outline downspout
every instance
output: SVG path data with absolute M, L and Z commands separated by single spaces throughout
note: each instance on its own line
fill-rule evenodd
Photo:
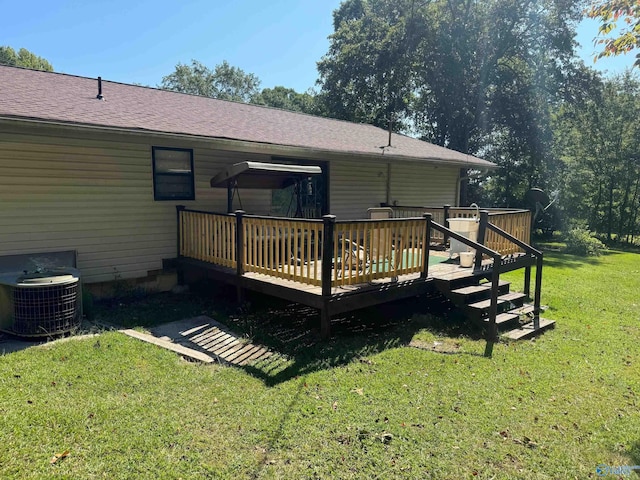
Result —
M 386 204 L 388 207 L 391 203 L 391 163 L 389 162 L 387 163 L 386 188 Z

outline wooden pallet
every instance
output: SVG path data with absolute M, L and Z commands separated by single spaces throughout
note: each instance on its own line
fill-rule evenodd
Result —
M 170 323 L 152 328 L 149 334 L 138 332 L 134 330 L 122 330 L 125 334 L 173 351 L 190 359 L 210 363 L 215 361 L 226 364 L 237 366 L 244 366 L 268 359 L 272 361 L 281 356 L 273 352 L 264 346 L 253 344 L 230 330 L 224 325 L 206 316 L 202 316 Z

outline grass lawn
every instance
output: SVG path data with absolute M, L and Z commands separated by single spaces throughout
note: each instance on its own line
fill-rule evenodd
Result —
M 384 308 L 371 310 L 340 327 L 331 342 L 314 342 L 297 310 L 253 309 L 253 315 L 236 316 L 194 298 L 186 308 L 168 305 L 112 306 L 110 319 L 141 326 L 182 314 L 181 308 L 222 318 L 289 354 L 286 360 L 245 369 L 188 363 L 172 353 L 111 331 L 83 340 L 61 342 L 0 356 L 0 478 L 349 478 L 526 479 L 597 478 L 596 465 L 640 465 L 640 254 L 612 251 L 599 258 L 585 259 L 554 253 L 545 255 L 543 303 L 549 307 L 544 316 L 558 320 L 556 329 L 535 340 L 496 345 L 492 359 L 483 358 L 484 342 L 466 325 L 445 322 L 411 304 L 390 314 Z M 515 273 L 505 276 L 521 289 L 523 275 Z M 50 465 L 51 456 L 68 450 L 70 455 Z M 278 334 L 270 334 L 270 326 L 278 324 Z

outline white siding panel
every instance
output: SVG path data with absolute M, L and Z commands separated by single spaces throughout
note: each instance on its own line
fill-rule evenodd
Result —
M 195 146 L 186 141 L 154 140 L 147 136 L 130 136 L 102 134 L 62 134 L 42 128 L 33 131 L 19 130 L 0 132 L 0 255 L 4 255 L 74 249 L 78 251 L 78 265 L 87 283 L 148 276 L 148 272 L 162 269 L 162 259 L 176 257 L 176 204 L 183 204 L 190 208 L 225 212 L 227 207 L 227 189 L 211 189 L 209 179 L 230 164 L 245 160 L 269 161 L 269 156 L 216 151 L 201 143 Z M 196 201 L 163 202 L 153 201 L 151 146 L 194 148 Z M 248 190 L 240 192 L 241 206 L 237 196 L 234 207 L 252 213 L 270 213 L 271 191 Z
M 330 165 L 330 213 L 336 215 L 339 220 L 367 218 L 367 208 L 375 207 L 386 200 L 386 173 L 387 167 L 385 163 L 367 164 L 360 161 L 348 161 L 332 161 Z
M 431 206 L 438 207 L 446 204 L 455 205 L 458 173 L 459 169 L 449 167 L 415 164 L 417 163 L 393 163 L 391 170 L 391 194 L 390 203 L 405 206 Z

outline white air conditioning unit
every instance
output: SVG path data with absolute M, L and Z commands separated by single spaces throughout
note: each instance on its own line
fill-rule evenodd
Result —
M 80 273 L 73 268 L 47 270 L 33 273 L 0 273 L 0 331 L 23 337 L 39 337 L 63 334 L 75 330 L 80 326 L 82 301 Z

